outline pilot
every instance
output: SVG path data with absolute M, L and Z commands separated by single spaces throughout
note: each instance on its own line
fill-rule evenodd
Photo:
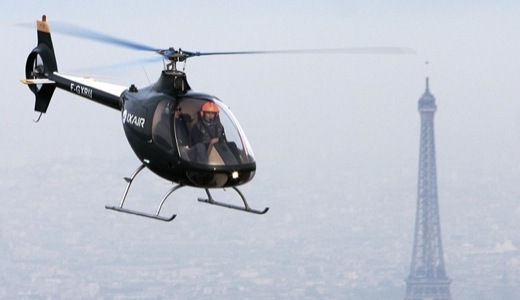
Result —
M 217 105 L 212 101 L 207 101 L 202 107 L 200 114 L 201 117 L 198 123 L 196 123 L 192 129 L 191 136 L 191 141 L 193 146 L 199 143 L 202 143 L 208 146 L 212 140 L 216 139 L 221 141 L 225 140 L 224 128 L 220 122 L 218 117 L 219 109 Z
M 190 151 L 193 159 L 202 163 L 207 163 L 208 159 L 208 149 L 211 143 L 222 142 L 226 142 L 224 128 L 219 119 L 219 109 L 216 103 L 212 101 L 208 101 L 201 108 L 199 121 L 195 124 L 191 130 L 190 140 L 192 146 Z

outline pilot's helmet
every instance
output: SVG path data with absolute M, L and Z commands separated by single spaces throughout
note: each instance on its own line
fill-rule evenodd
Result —
M 201 116 L 205 113 L 214 113 L 218 114 L 219 113 L 219 109 L 217 105 L 217 104 L 212 101 L 207 101 L 202 107 L 201 112 Z

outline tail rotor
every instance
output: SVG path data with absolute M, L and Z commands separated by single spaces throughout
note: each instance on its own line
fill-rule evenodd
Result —
M 32 50 L 27 59 L 25 71 L 26 71 L 26 79 L 21 81 L 28 85 L 29 89 L 35 94 L 35 111 L 42 113 L 46 112 L 53 94 L 56 87 L 53 81 L 48 79 L 49 75 L 57 71 L 57 64 L 49 28 L 44 14 L 41 21 L 37 20 L 37 27 L 38 45 Z

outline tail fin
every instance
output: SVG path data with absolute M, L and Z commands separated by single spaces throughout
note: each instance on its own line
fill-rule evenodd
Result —
M 51 37 L 49 25 L 46 21 L 46 17 L 44 14 L 41 21 L 37 20 L 37 31 L 38 43 L 37 45 L 28 56 L 26 66 L 26 80 L 22 80 L 23 83 L 27 84 L 36 97 L 35 104 L 35 111 L 45 113 L 49 105 L 56 86 L 53 81 L 48 79 L 49 75 L 57 71 L 57 64 Z

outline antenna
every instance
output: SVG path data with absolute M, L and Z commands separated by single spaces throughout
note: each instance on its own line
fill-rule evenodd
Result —
M 428 77 L 426 78 L 430 77 L 430 63 L 427 59 L 425 62 L 425 77 Z
M 151 83 L 148 75 L 145 68 L 144 67 L 143 65 L 142 68 L 148 81 L 149 82 L 147 83 L 151 85 Z

